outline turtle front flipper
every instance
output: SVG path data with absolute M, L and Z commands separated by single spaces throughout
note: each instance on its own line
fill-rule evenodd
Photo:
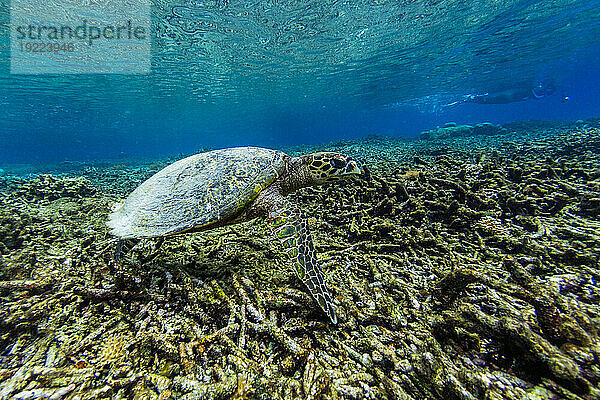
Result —
M 268 224 L 276 237 L 281 242 L 290 258 L 291 264 L 297 275 L 307 287 L 314 298 L 333 323 L 337 324 L 337 319 L 329 292 L 325 284 L 321 268 L 317 259 L 311 235 L 309 230 L 308 223 L 301 210 L 284 200 L 269 210 Z

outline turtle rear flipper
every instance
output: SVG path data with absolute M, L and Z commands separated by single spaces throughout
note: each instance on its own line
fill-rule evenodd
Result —
M 290 258 L 291 264 L 298 277 L 306 286 L 319 305 L 329 317 L 332 323 L 337 324 L 337 318 L 329 292 L 323 278 L 322 270 L 317 259 L 307 220 L 299 208 L 282 198 L 272 206 L 269 212 L 268 224 L 277 239 L 281 242 Z

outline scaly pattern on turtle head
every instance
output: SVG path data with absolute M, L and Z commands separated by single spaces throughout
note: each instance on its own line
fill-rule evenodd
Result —
M 311 179 L 314 184 L 322 184 L 341 179 L 345 179 L 354 176 L 360 175 L 361 171 L 356 160 L 349 156 L 333 152 L 320 152 L 302 156 L 307 165 Z

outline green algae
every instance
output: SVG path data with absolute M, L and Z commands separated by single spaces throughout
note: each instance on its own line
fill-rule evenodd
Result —
M 364 141 L 337 143 L 328 148 L 352 154 L 369 165 L 367 179 L 321 188 L 308 188 L 292 197 L 310 217 L 315 244 L 341 320 L 338 326 L 329 325 L 286 263 L 284 250 L 271 242 L 266 227 L 258 221 L 199 234 L 140 241 L 115 260 L 116 242 L 103 226 L 111 203 L 158 167 L 138 171 L 133 167 L 81 169 L 89 180 L 40 176 L 1 196 L 0 327 L 0 397 L 125 398 L 283 398 L 506 399 L 599 398 L 600 366 L 598 290 L 600 242 L 600 222 L 594 206 L 599 191 L 600 161 L 588 154 L 599 148 L 600 131 L 530 125 L 520 139 L 516 125 L 494 133 L 493 137 L 455 137 L 452 142 L 432 138 L 412 143 L 374 136 Z M 529 140 L 535 127 L 539 139 Z

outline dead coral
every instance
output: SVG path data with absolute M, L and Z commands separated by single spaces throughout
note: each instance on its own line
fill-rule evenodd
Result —
M 15 228 L 1 231 L 0 241 L 5 245 L 0 267 L 0 398 L 116 398 L 401 399 L 600 398 L 598 323 L 600 231 L 593 201 L 598 196 L 599 160 L 589 155 L 600 144 L 600 132 L 544 128 L 518 136 L 516 127 L 490 136 L 407 142 L 383 137 L 333 144 L 330 149 L 349 153 L 370 164 L 364 179 L 328 187 L 307 189 L 293 196 L 310 217 L 316 246 L 341 322 L 331 327 L 290 269 L 284 251 L 270 241 L 267 230 L 259 221 L 198 234 L 143 241 L 125 248 L 118 261 L 112 257 L 117 246 L 104 225 L 112 198 L 101 195 L 110 189 L 84 189 L 90 184 L 67 179 L 39 178 L 2 198 L 3 223 Z M 98 167 L 82 170 L 101 187 L 118 178 L 110 193 L 128 190 L 152 171 L 147 169 Z

